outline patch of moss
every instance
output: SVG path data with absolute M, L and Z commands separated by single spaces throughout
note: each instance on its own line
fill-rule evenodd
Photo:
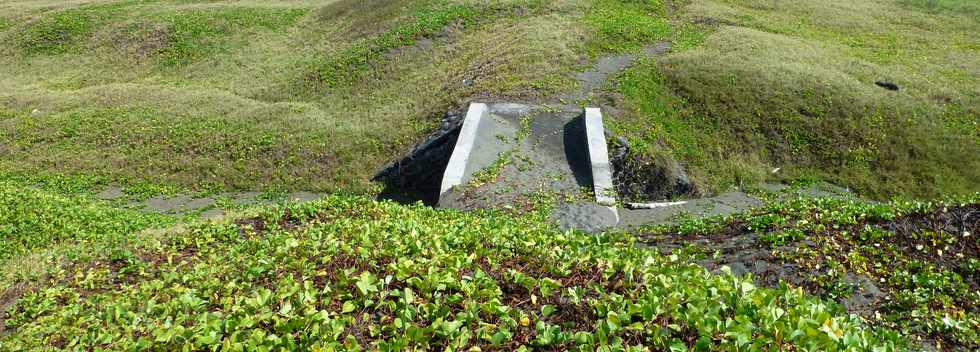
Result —
M 429 37 L 451 25 L 463 28 L 493 19 L 499 20 L 504 18 L 522 15 L 541 6 L 539 0 L 520 4 L 480 5 L 446 3 L 422 8 L 414 12 L 410 20 L 395 27 L 379 35 L 356 42 L 349 48 L 333 55 L 314 67 L 313 80 L 328 87 L 348 86 L 360 78 L 371 65 L 377 64 L 387 51 L 399 47 L 413 45 L 419 39 Z
M 658 40 L 666 39 L 671 32 L 671 27 L 666 15 L 662 1 L 650 1 L 632 0 L 628 1 L 608 0 L 596 0 L 587 12 L 585 20 L 594 27 L 596 34 L 589 43 L 590 49 L 594 52 L 620 52 L 634 50 Z
M 91 34 L 99 24 L 110 16 L 118 7 L 106 5 L 75 8 L 47 14 L 35 21 L 29 23 L 20 30 L 15 37 L 18 46 L 26 53 L 30 55 L 54 55 L 67 53 L 81 45 Z
M 252 29 L 275 30 L 280 30 L 294 23 L 299 18 L 307 13 L 309 9 L 270 9 L 248 8 L 227 8 L 229 9 L 183 11 L 159 15 L 160 20 L 165 23 L 169 29 L 170 37 L 170 42 L 161 52 L 164 64 L 170 66 L 178 66 L 185 65 L 227 49 L 231 43 L 224 38 L 234 35 L 240 35 Z

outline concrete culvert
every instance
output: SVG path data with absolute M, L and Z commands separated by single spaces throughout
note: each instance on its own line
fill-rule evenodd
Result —
M 464 115 L 462 111 L 451 111 L 444 114 L 440 127 L 411 148 L 404 156 L 383 166 L 374 176 L 371 181 L 383 183 L 385 188 L 377 198 L 404 203 L 412 203 L 420 201 L 429 206 L 434 206 L 438 203 L 442 178 L 458 138 Z

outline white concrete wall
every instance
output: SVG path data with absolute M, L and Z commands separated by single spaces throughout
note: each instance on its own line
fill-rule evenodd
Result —
M 440 196 L 454 187 L 461 184 L 464 177 L 469 156 L 473 149 L 476 135 L 480 124 L 484 116 L 487 112 L 487 105 L 483 103 L 471 103 L 461 128 L 460 133 L 446 169 L 441 184 Z
M 609 161 L 603 122 L 600 109 L 596 108 L 585 108 L 585 126 L 595 195 L 597 203 L 608 206 L 614 206 L 616 202 L 616 196 L 615 189 L 613 185 L 612 168 Z

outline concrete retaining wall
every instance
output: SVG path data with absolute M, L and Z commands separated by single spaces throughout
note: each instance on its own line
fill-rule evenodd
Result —
M 479 126 L 484 116 L 487 112 L 487 105 L 482 103 L 472 103 L 469 108 L 457 139 L 455 147 L 445 170 L 440 189 L 440 194 L 444 194 L 454 187 L 462 184 L 466 169 L 469 156 L 473 149 L 475 140 Z
M 615 193 L 615 189 L 613 185 L 612 170 L 609 160 L 601 112 L 599 108 L 585 108 L 585 124 L 589 155 L 591 164 L 593 184 L 596 201 L 600 204 L 608 206 L 614 206 L 616 202 Z

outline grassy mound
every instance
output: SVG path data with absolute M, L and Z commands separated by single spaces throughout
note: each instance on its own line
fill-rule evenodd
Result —
M 623 76 L 619 89 L 633 108 L 620 122 L 619 131 L 630 136 L 644 153 L 666 153 L 690 164 L 695 178 L 716 189 L 753 184 L 770 176 L 771 169 L 780 168 L 779 178 L 820 178 L 851 187 L 868 197 L 887 198 L 896 194 L 931 197 L 946 193 L 965 194 L 976 190 L 980 176 L 980 124 L 980 91 L 978 49 L 969 39 L 980 27 L 973 17 L 952 13 L 929 13 L 910 6 L 878 1 L 843 4 L 831 1 L 786 2 L 782 1 L 704 1 L 690 2 L 683 14 L 685 21 L 701 24 L 711 32 L 700 45 L 635 67 Z M 892 92 L 875 84 L 880 81 L 896 83 L 900 90 Z
M 43 172 L 102 177 L 116 183 L 150 182 L 195 189 L 283 189 L 367 191 L 372 171 L 391 160 L 438 123 L 440 115 L 474 100 L 558 103 L 562 95 L 577 90 L 574 75 L 603 55 L 635 53 L 660 41 L 671 41 L 675 52 L 660 59 L 642 61 L 606 88 L 624 96 L 625 105 L 600 99 L 564 103 L 601 105 L 620 134 L 627 135 L 644 160 L 680 160 L 702 190 L 717 191 L 764 181 L 776 167 L 780 179 L 819 178 L 850 187 L 869 197 L 886 198 L 895 194 L 919 197 L 975 191 L 978 174 L 978 49 L 970 36 L 978 31 L 976 5 L 964 0 L 839 3 L 827 0 L 809 2 L 700 0 L 696 1 L 512 0 L 492 3 L 442 0 L 356 1 L 99 1 L 82 4 L 50 2 L 0 3 L 0 134 L 12 143 L 0 147 L 0 160 L 9 171 L 24 174 Z M 875 85 L 876 80 L 896 83 L 900 91 L 889 91 Z
M 492 4 L 438 1 L 396 1 L 377 13 L 372 2 L 355 1 L 295 2 L 131 2 L 101 1 L 84 5 L 33 6 L 5 3 L 4 27 L 0 39 L 0 134 L 13 143 L 0 147 L 0 159 L 11 162 L 5 168 L 26 174 L 42 171 L 100 176 L 123 183 L 135 180 L 197 188 L 338 190 L 366 190 L 371 172 L 399 154 L 440 120 L 441 115 L 472 95 L 530 98 L 552 94 L 571 82 L 565 75 L 579 60 L 585 30 L 575 24 L 582 12 L 571 3 L 511 1 Z
M 5 307 L 0 344 L 6 350 L 54 348 L 110 349 L 153 348 L 291 349 L 400 350 L 407 348 L 468 350 L 477 347 L 508 350 L 528 348 L 593 350 L 603 345 L 618 351 L 646 347 L 677 350 L 693 349 L 802 348 L 813 350 L 869 350 L 873 347 L 897 348 L 902 341 L 894 334 L 867 328 L 855 317 L 844 316 L 838 307 L 810 297 L 797 288 L 755 288 L 751 278 L 711 274 L 699 266 L 635 246 L 631 236 L 557 233 L 538 216 L 516 218 L 440 211 L 344 197 L 332 197 L 316 202 L 266 209 L 234 221 L 198 224 L 166 232 L 132 233 L 132 240 L 111 250 L 78 257 L 72 248 L 65 248 L 33 267 L 4 263 L 3 294 Z

